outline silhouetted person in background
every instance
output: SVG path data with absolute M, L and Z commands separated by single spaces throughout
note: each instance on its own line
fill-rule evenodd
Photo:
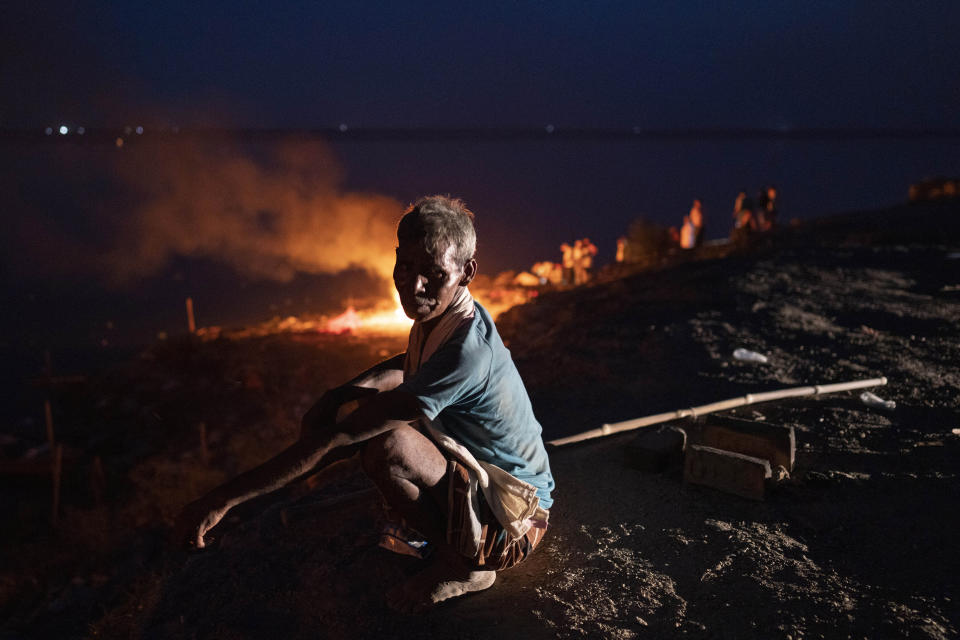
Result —
M 681 230 L 675 226 L 671 226 L 668 230 L 669 243 L 672 247 L 681 246 L 682 244 L 681 234 Z
M 567 243 L 563 243 L 560 247 L 562 254 L 563 284 L 568 285 L 574 284 L 574 267 L 575 263 L 574 254 L 574 247 Z
M 776 226 L 778 213 L 777 202 L 777 189 L 772 185 L 761 191 L 758 197 L 756 217 L 757 217 L 757 228 L 761 231 L 767 231 L 771 230 Z
M 771 185 L 767 187 L 766 194 L 767 196 L 765 206 L 765 219 L 768 229 L 772 229 L 776 227 L 778 222 L 778 216 L 779 212 L 777 200 L 778 194 L 776 187 Z
M 584 238 L 578 242 L 580 243 L 580 279 L 578 284 L 584 284 L 590 280 L 594 256 L 598 253 L 598 248 L 591 242 L 589 238 Z
M 626 258 L 627 242 L 627 238 L 624 236 L 617 237 L 616 246 L 615 262 L 619 264 L 625 262 Z
M 735 241 L 744 241 L 752 233 L 757 230 L 757 223 L 753 208 L 753 201 L 747 197 L 745 190 L 741 190 L 735 201 L 733 216 L 734 218 L 734 227 L 731 233 L 731 239 Z
M 682 249 L 690 250 L 695 248 L 696 238 L 696 229 L 691 220 L 689 215 L 685 215 L 683 219 L 683 223 L 680 230 L 680 245 Z
M 577 239 L 574 243 L 572 252 L 573 262 L 573 270 L 574 274 L 573 281 L 574 285 L 579 285 L 583 283 L 585 277 L 584 268 L 584 249 L 582 239 Z
M 746 190 L 741 190 L 738 194 L 735 200 L 733 213 L 734 225 L 735 228 L 740 226 L 739 221 L 740 213 L 744 207 L 744 203 L 747 199 Z
M 702 208 L 702 204 L 699 199 L 695 199 L 692 205 L 688 216 L 694 230 L 694 247 L 698 247 L 702 246 L 704 238 L 704 216 Z

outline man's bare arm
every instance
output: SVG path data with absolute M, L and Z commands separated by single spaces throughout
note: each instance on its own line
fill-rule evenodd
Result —
M 175 542 L 182 544 L 186 542 L 199 548 L 204 546 L 203 536 L 218 523 L 231 508 L 249 500 L 276 490 L 315 468 L 336 450 L 358 444 L 392 429 L 406 425 L 420 417 L 419 407 L 414 397 L 404 392 L 390 390 L 376 395 L 341 422 L 308 432 L 295 443 L 264 463 L 240 475 L 184 508 L 175 527 Z
M 371 367 L 348 382 L 346 385 L 370 388 L 375 388 L 379 391 L 386 391 L 394 388 L 402 382 L 402 375 L 405 353 L 400 353 Z
M 322 430 L 331 423 L 336 422 L 340 407 L 353 401 L 363 402 L 374 394 L 394 389 L 403 381 L 403 362 L 405 354 L 399 354 L 373 366 L 344 384 L 326 391 L 321 397 L 307 412 L 302 420 L 301 431 L 301 438 L 306 437 L 309 433 Z

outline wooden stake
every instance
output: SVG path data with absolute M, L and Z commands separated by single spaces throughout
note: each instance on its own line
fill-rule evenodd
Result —
M 193 305 L 193 301 L 191 297 L 187 297 L 185 302 L 187 315 L 189 333 L 194 334 L 196 331 L 196 325 L 195 321 Z
M 200 442 L 201 452 L 201 457 L 204 465 L 209 465 L 209 454 L 207 442 L 207 430 L 204 422 L 200 422 L 199 425 Z
M 688 417 L 695 417 L 718 411 L 784 398 L 810 396 L 884 385 L 888 382 L 884 376 L 879 378 L 832 384 L 790 388 L 739 397 L 696 407 L 658 414 L 612 424 L 604 424 L 599 428 L 547 442 L 552 446 L 561 446 L 623 432 Z
M 56 528 L 58 521 L 62 468 L 63 444 L 57 444 L 53 452 L 52 471 L 52 480 L 53 488 L 52 498 L 51 521 L 52 525 Z
M 53 425 L 51 404 L 49 399 L 45 399 L 44 404 L 44 413 L 45 417 L 46 433 L 49 446 L 52 454 L 55 444 L 55 438 Z

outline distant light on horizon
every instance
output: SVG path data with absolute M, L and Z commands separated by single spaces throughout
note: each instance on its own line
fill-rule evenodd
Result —
M 119 148 L 123 147 L 124 143 L 124 139 L 121 137 L 117 137 L 115 141 L 115 144 L 117 148 Z
M 144 128 L 141 126 L 137 126 L 136 129 L 136 133 L 139 135 L 143 134 Z
M 61 135 L 65 135 L 69 133 L 69 128 L 65 125 L 61 125 L 59 128 L 59 132 Z
M 347 124 L 343 123 L 341 123 L 338 128 L 340 132 L 345 132 L 349 129 L 348 128 Z
M 545 128 L 546 132 L 549 133 L 553 133 L 555 129 L 554 125 L 550 124 L 547 124 Z
M 85 133 L 85 127 L 81 126 L 76 130 L 79 135 L 84 135 Z
M 53 128 L 51 127 L 46 127 L 45 132 L 46 135 L 52 135 L 53 131 Z

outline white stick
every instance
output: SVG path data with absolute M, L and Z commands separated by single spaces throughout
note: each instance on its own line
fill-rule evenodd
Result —
M 773 391 L 747 395 L 696 407 L 658 414 L 612 424 L 603 424 L 600 428 L 587 431 L 574 435 L 549 441 L 547 444 L 558 446 L 574 443 L 687 417 L 694 417 L 737 407 L 785 398 L 811 396 L 884 385 L 888 382 L 885 377 L 871 379 L 831 384 L 789 388 Z

